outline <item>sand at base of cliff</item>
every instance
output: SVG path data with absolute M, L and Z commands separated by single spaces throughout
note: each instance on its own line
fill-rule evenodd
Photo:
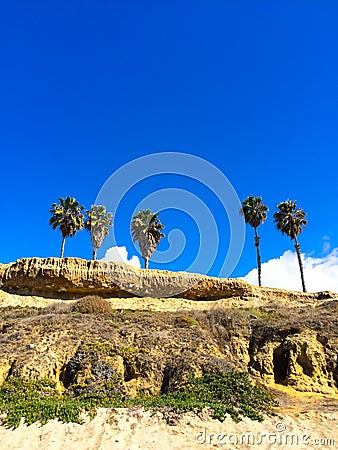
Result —
M 95 418 L 83 425 L 73 424 L 64 424 L 54 419 L 43 426 L 36 423 L 30 426 L 22 424 L 16 429 L 12 430 L 0 426 L 0 446 L 2 450 L 13 449 L 76 450 L 111 450 L 132 450 L 137 449 L 156 450 L 215 448 L 248 449 L 303 449 L 316 448 L 321 449 L 338 448 L 338 422 L 335 412 L 298 412 L 280 417 L 267 418 L 261 423 L 245 419 L 238 424 L 228 417 L 223 423 L 211 419 L 205 411 L 199 415 L 189 413 L 178 416 L 168 416 L 159 412 L 155 414 L 139 408 L 131 409 L 99 409 Z
M 195 300 L 191 300 L 180 298 L 170 298 L 133 297 L 129 298 L 107 298 L 106 300 L 110 302 L 113 309 L 119 309 L 142 310 L 171 312 L 187 310 L 208 310 L 221 307 L 228 308 L 241 308 L 245 307 L 256 308 L 268 303 L 270 300 L 264 297 L 260 298 L 246 298 L 234 297 L 210 301 Z M 44 308 L 51 304 L 63 304 L 76 302 L 78 300 L 63 300 L 55 298 L 50 298 L 33 295 L 25 295 L 13 294 L 0 290 L 0 308 L 11 307 L 27 307 Z M 281 297 L 278 304 L 285 304 L 289 307 L 295 307 L 314 306 L 314 300 L 307 300 L 299 301 Z

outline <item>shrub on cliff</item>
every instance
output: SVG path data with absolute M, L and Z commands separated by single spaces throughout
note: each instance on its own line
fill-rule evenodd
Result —
M 109 301 L 98 296 L 94 295 L 90 295 L 82 298 L 77 301 L 73 306 L 73 311 L 78 312 L 85 314 L 103 314 L 112 312 L 112 307 Z

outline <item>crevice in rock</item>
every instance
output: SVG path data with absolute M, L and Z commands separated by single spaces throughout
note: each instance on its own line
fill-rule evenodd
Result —
M 124 381 L 127 382 L 137 378 L 136 369 L 134 364 L 128 362 L 124 362 Z
M 11 364 L 11 365 L 5 378 L 6 381 L 10 378 L 13 373 L 17 361 L 15 359 Z
M 71 384 L 75 383 L 74 382 L 78 372 L 83 368 L 82 365 L 83 354 L 79 352 L 75 352 L 77 353 L 67 362 L 69 363 L 64 364 L 60 372 L 60 380 L 67 389 Z
M 67 387 L 69 386 L 69 382 L 67 379 L 66 374 L 67 367 L 67 363 L 65 364 L 63 364 L 60 370 L 59 377 L 59 381 L 65 386 L 63 387 Z M 68 385 L 68 386 L 66 386 L 66 382 Z
M 338 361 L 336 365 L 336 366 L 333 372 L 333 378 L 335 382 L 335 384 L 338 390 Z
M 281 344 L 280 346 L 275 349 L 273 353 L 273 361 L 274 379 L 275 383 L 285 385 L 287 384 L 287 379 L 289 368 L 289 362 L 290 356 L 289 351 L 285 350 Z
M 299 356 L 297 358 L 297 363 L 302 367 L 304 374 L 310 377 L 312 377 L 314 369 L 312 363 L 309 359 L 306 353 L 307 344 L 305 343 L 304 343 L 301 348 L 301 352 Z
M 163 376 L 161 388 L 161 393 L 164 394 L 168 393 L 171 389 L 172 381 L 174 377 L 175 372 L 177 371 L 176 368 L 171 365 L 167 365 L 164 369 L 163 374 Z

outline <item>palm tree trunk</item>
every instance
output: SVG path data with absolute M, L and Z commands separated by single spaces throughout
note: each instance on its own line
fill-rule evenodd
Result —
M 61 250 L 60 253 L 60 258 L 63 258 L 64 254 L 65 241 L 66 237 L 64 235 L 62 238 Z
M 97 258 L 97 250 L 95 247 L 93 250 L 93 260 L 96 260 Z
M 148 269 L 148 258 L 144 258 L 144 268 L 147 269 Z
M 301 257 L 300 246 L 298 243 L 296 236 L 295 239 L 295 244 L 294 246 L 296 250 L 299 266 L 301 275 L 301 279 L 302 283 L 303 292 L 306 292 L 305 281 L 304 276 L 303 265 Z
M 255 245 L 257 254 L 257 258 L 258 276 L 258 283 L 260 287 L 261 285 L 261 260 L 259 248 L 260 241 L 260 237 L 259 237 L 257 232 L 257 228 L 256 227 L 254 228 L 255 232 Z

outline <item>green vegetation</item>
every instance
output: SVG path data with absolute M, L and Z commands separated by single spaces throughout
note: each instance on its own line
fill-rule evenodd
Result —
M 87 218 L 85 224 L 85 228 L 90 232 L 92 245 L 93 249 L 93 260 L 96 260 L 97 256 L 97 251 L 103 243 L 105 236 L 109 234 L 109 229 L 112 225 L 112 213 L 107 213 L 105 206 L 99 205 L 92 205 L 90 210 L 86 210 Z
M 80 230 L 84 227 L 84 216 L 82 213 L 84 206 L 82 206 L 73 198 L 68 196 L 65 198 L 59 198 L 60 204 L 56 203 L 52 204 L 52 208 L 49 210 L 52 216 L 49 221 L 49 222 L 53 229 L 59 228 L 62 234 L 62 241 L 60 254 L 60 258 L 63 258 L 64 253 L 65 239 L 68 237 L 73 237 Z
M 302 232 L 302 227 L 307 226 L 306 213 L 301 208 L 297 208 L 296 201 L 287 200 L 287 201 L 282 202 L 277 205 L 278 211 L 274 213 L 274 220 L 276 224 L 278 230 L 290 237 L 290 239 L 296 241 L 294 246 L 296 250 L 299 265 L 303 290 L 303 292 L 306 292 L 306 288 L 305 284 L 303 266 L 301 257 L 300 246 L 298 242 L 297 236 Z
M 88 409 L 87 404 L 80 401 L 80 399 L 72 398 L 58 394 L 55 384 L 48 380 L 35 381 L 25 380 L 18 378 L 11 378 L 2 385 L 0 389 L 0 411 L 7 414 L 5 422 L 8 427 L 17 427 L 20 423 L 22 416 L 28 425 L 40 420 L 43 425 L 53 418 L 58 418 L 64 422 L 72 422 L 81 423 L 79 416 L 83 409 Z
M 159 407 L 170 406 L 178 413 L 195 410 L 200 411 L 204 408 L 207 407 L 212 409 L 212 417 L 221 421 L 225 420 L 227 413 L 238 423 L 243 417 L 248 417 L 253 420 L 264 421 L 264 414 L 273 414 L 272 407 L 279 405 L 274 398 L 268 391 L 261 387 L 254 385 L 246 372 L 230 372 L 228 373 L 208 373 L 200 377 L 190 374 L 186 383 L 178 390 L 172 393 L 160 396 L 153 399 L 151 406 Z
M 198 321 L 194 318 L 185 316 L 180 316 L 176 318 L 176 323 L 179 327 L 183 328 L 185 327 L 198 326 L 200 325 Z
M 261 260 L 259 247 L 260 243 L 260 238 L 258 234 L 257 229 L 265 220 L 267 216 L 268 207 L 263 203 L 261 197 L 248 196 L 242 203 L 242 207 L 240 213 L 244 216 L 245 222 L 254 228 L 255 238 L 255 244 L 257 255 L 258 277 L 258 283 L 261 287 Z
M 192 374 L 188 377 L 187 382 L 179 389 L 172 393 L 153 396 L 143 396 L 133 399 L 129 399 L 122 395 L 122 380 L 117 376 L 102 383 L 100 390 L 93 393 L 83 393 L 76 395 L 77 390 L 73 386 L 62 394 L 58 390 L 55 383 L 47 379 L 38 381 L 26 380 L 12 377 L 0 387 L 0 413 L 6 413 L 5 424 L 10 427 L 18 427 L 23 416 L 26 423 L 31 424 L 39 420 L 43 425 L 53 418 L 66 422 L 82 423 L 81 413 L 86 410 L 92 418 L 95 413 L 95 408 L 102 407 L 119 407 L 142 406 L 146 409 L 154 409 L 169 408 L 176 413 L 191 411 L 199 412 L 206 408 L 211 408 L 213 418 L 223 421 L 228 413 L 237 422 L 246 417 L 260 421 L 264 419 L 263 414 L 273 414 L 272 407 L 277 406 L 277 402 L 271 394 L 262 387 L 256 386 L 252 383 L 247 373 L 237 372 L 228 373 L 210 373 L 197 378 Z
M 262 308 L 261 309 L 251 308 L 241 308 L 237 310 L 248 312 L 247 313 L 250 315 L 251 314 L 257 317 L 257 318 L 266 319 L 272 319 L 276 316 L 274 313 L 266 311 Z
M 140 210 L 133 218 L 131 225 L 131 230 L 132 234 L 133 242 L 138 242 L 139 247 L 144 261 L 144 266 L 147 270 L 149 260 L 152 256 L 156 249 L 159 244 L 160 240 L 165 236 L 160 230 L 164 230 L 164 225 L 160 221 L 158 217 L 158 213 L 154 213 L 149 209 L 145 210 Z

